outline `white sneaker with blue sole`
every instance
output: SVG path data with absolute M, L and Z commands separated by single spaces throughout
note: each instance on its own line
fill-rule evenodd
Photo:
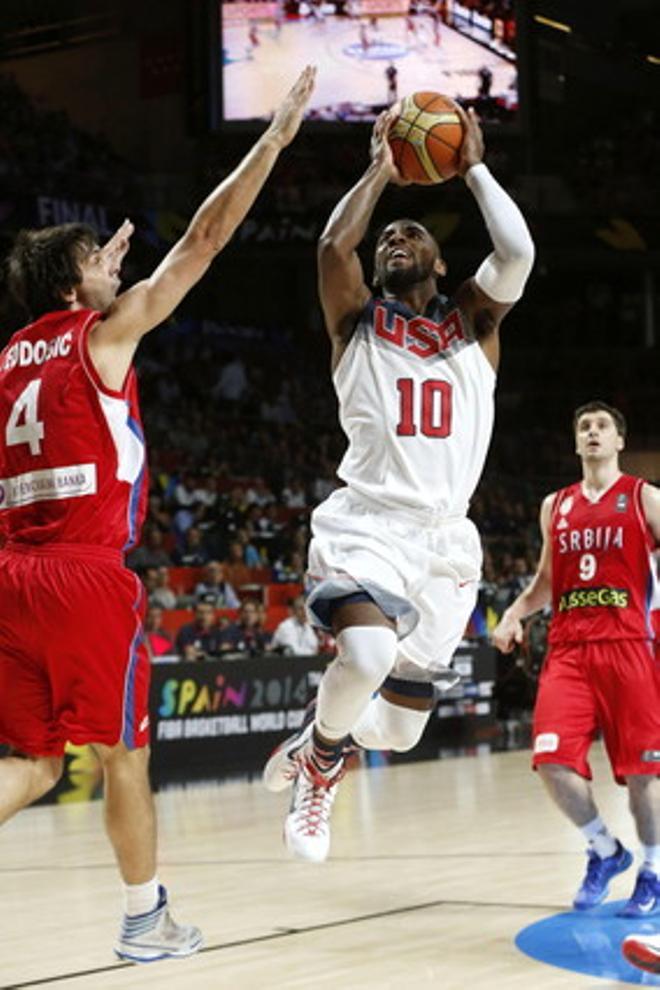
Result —
M 138 963 L 151 962 L 167 958 L 185 957 L 194 954 L 203 946 L 202 932 L 196 927 L 179 925 L 172 918 L 168 909 L 167 893 L 164 887 L 160 886 L 158 903 L 151 911 L 137 915 L 124 915 L 118 942 L 115 948 L 115 954 L 121 959 Z

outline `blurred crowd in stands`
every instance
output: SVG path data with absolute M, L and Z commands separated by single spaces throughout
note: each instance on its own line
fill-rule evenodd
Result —
M 97 199 L 105 203 L 136 203 L 139 185 L 135 171 L 114 152 L 103 133 L 92 134 L 74 126 L 66 110 L 38 106 L 19 86 L 10 74 L 0 72 L 0 180 L 4 194 L 36 192 L 41 194 L 56 193 L 61 196 L 71 195 L 79 199 Z
M 573 188 L 581 208 L 613 215 L 620 213 L 645 216 L 650 214 L 657 216 L 659 210 L 660 176 L 660 114 L 656 108 L 645 106 L 642 100 L 638 105 L 631 103 L 615 129 L 603 126 L 596 135 L 588 133 L 582 135 L 571 171 Z

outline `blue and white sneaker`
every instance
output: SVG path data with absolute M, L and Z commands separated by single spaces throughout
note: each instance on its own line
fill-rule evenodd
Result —
M 121 959 L 139 963 L 151 962 L 172 957 L 183 957 L 191 955 L 198 951 L 203 945 L 203 939 L 200 930 L 193 926 L 181 926 L 174 922 L 168 910 L 167 893 L 164 887 L 160 886 L 158 903 L 151 911 L 138 915 L 124 915 L 118 942 L 115 948 L 115 954 Z
M 264 768 L 263 775 L 263 781 L 265 786 L 269 791 L 278 792 L 285 789 L 295 781 L 311 749 L 311 743 L 316 707 L 315 699 L 307 706 L 301 728 L 277 747 L 270 756 Z
M 637 876 L 635 887 L 630 899 L 618 914 L 621 917 L 646 917 L 657 914 L 660 910 L 660 878 L 652 871 L 645 869 L 641 869 Z
M 630 851 L 624 848 L 617 839 L 617 850 L 612 856 L 601 858 L 592 850 L 588 850 L 588 860 L 586 874 L 573 902 L 574 910 L 586 910 L 600 904 L 607 896 L 609 892 L 609 883 L 614 877 L 628 869 L 634 860 Z

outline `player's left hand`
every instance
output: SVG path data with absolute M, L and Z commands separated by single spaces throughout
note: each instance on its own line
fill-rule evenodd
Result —
M 267 132 L 275 140 L 281 149 L 291 142 L 299 130 L 308 101 L 314 88 L 317 70 L 315 66 L 308 65 L 302 72 L 293 86 L 275 113 Z
M 464 134 L 459 156 L 458 174 L 464 177 L 469 168 L 483 160 L 484 150 L 484 140 L 478 117 L 474 108 L 470 107 L 467 113 L 459 104 L 458 109 L 463 124 Z
M 130 239 L 135 229 L 133 223 L 126 218 L 121 225 L 104 246 L 101 250 L 101 255 L 104 263 L 109 271 L 118 273 L 122 262 L 130 247 Z

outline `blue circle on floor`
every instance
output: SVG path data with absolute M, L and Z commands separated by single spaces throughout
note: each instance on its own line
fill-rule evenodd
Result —
M 660 976 L 643 972 L 629 964 L 621 953 L 621 944 L 625 936 L 634 933 L 660 933 L 660 916 L 646 920 L 620 918 L 615 915 L 624 905 L 626 901 L 613 901 L 583 912 L 574 911 L 551 916 L 525 928 L 515 937 L 515 944 L 522 952 L 534 959 L 566 970 L 629 984 L 660 987 Z

